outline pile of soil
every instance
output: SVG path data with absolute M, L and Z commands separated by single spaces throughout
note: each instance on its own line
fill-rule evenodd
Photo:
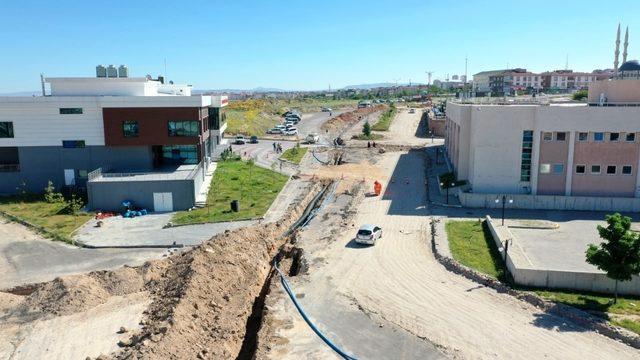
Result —
M 359 121 L 361 117 L 383 110 L 387 107 L 384 105 L 378 105 L 372 107 L 356 109 L 356 110 L 344 113 L 340 115 L 329 120 L 322 125 L 322 130 L 327 131 L 333 134 L 337 134 L 347 127 L 352 125 Z
M 116 356 L 120 359 L 144 358 L 149 359 L 186 358 L 234 358 L 251 346 L 246 330 L 252 326 L 250 317 L 255 302 L 263 293 L 265 282 L 270 272 L 270 263 L 280 245 L 287 241 L 280 236 L 301 214 L 322 185 L 317 182 L 289 213 L 287 217 L 279 222 L 245 228 L 218 235 L 200 246 L 163 261 L 172 263 L 163 270 L 152 272 L 160 275 L 146 284 L 152 295 L 153 301 L 143 322 L 143 331 L 134 336 L 125 350 Z

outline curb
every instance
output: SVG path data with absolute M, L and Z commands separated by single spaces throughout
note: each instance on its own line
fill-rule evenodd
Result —
M 432 235 L 431 245 L 434 256 L 438 262 L 451 272 L 462 276 L 476 283 L 486 286 L 495 290 L 499 293 L 505 293 L 530 304 L 551 314 L 568 319 L 578 325 L 594 331 L 614 340 L 622 342 L 636 349 L 640 349 L 640 335 L 637 335 L 625 329 L 619 328 L 608 323 L 604 320 L 591 315 L 584 311 L 577 308 L 559 303 L 555 303 L 544 299 L 532 293 L 516 290 L 505 284 L 497 280 L 480 273 L 461 264 L 454 259 L 441 255 L 438 250 L 434 239 Z
M 6 218 L 10 221 L 18 223 L 37 232 L 54 241 L 58 241 L 66 243 L 71 245 L 75 245 L 75 241 L 70 238 L 66 238 L 51 232 L 45 228 L 41 226 L 32 223 L 27 220 L 4 211 L 0 210 L 0 215 Z

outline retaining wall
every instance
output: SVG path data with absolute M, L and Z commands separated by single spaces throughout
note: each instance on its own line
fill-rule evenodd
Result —
M 619 198 L 597 197 L 563 196 L 514 194 L 508 196 L 513 199 L 513 204 L 506 204 L 506 208 L 519 209 L 569 210 L 598 211 L 635 212 L 640 212 L 640 198 Z M 466 207 L 475 208 L 498 208 L 502 206 L 501 202 L 496 204 L 495 199 L 502 194 L 484 194 L 465 192 L 459 192 L 458 197 L 461 204 Z
M 490 216 L 486 216 L 487 225 L 492 235 L 494 241 L 504 259 L 504 245 L 506 241 L 510 241 L 506 261 L 507 267 L 516 285 L 544 288 L 574 290 L 604 293 L 614 293 L 615 282 L 601 272 L 587 272 L 540 269 L 533 268 L 528 262 L 520 249 L 513 245 L 516 240 L 507 227 L 497 226 Z M 634 276 L 631 281 L 619 282 L 618 288 L 619 294 L 640 295 L 640 277 Z

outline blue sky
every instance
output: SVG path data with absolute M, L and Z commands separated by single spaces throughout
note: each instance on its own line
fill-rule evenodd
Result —
M 325 89 L 330 85 L 334 88 L 352 84 L 401 81 L 426 82 L 425 70 L 435 71 L 434 78 L 444 78 L 447 74 L 464 74 L 464 56 L 469 58 L 468 74 L 505 66 L 522 67 L 535 71 L 564 68 L 568 53 L 570 69 L 588 71 L 612 66 L 615 31 L 618 21 L 630 28 L 629 58 L 640 58 L 640 1 L 618 1 L 610 3 L 599 1 L 430 1 L 426 0 L 312 1 L 297 0 L 173 1 L 24 1 L 5 1 L 0 10 L 0 93 L 38 90 L 40 73 L 50 76 L 93 76 L 97 64 L 127 64 L 133 76 L 156 75 L 163 72 L 166 57 L 168 78 L 178 83 L 188 83 L 199 89 L 273 87 L 285 89 Z

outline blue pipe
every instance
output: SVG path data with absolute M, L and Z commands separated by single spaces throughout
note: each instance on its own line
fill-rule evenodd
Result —
M 275 259 L 274 261 L 274 267 L 280 276 L 281 282 L 285 290 L 293 302 L 298 311 L 305 321 L 318 336 L 333 350 L 343 358 L 347 360 L 357 360 L 356 358 L 348 354 L 338 347 L 321 332 L 311 321 L 306 314 L 301 306 L 298 302 L 285 277 L 278 267 Z

